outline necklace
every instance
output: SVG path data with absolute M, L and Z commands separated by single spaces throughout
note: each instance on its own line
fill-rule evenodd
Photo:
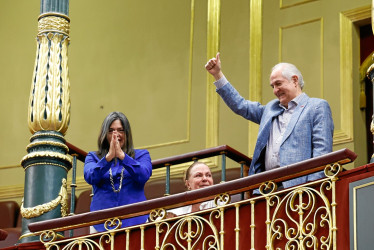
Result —
M 115 189 L 113 178 L 111 167 L 109 170 L 109 173 L 111 185 L 113 190 L 115 193 L 119 193 L 121 189 L 122 185 L 123 177 L 123 173 L 125 168 L 123 167 L 121 172 L 121 176 L 120 180 L 119 187 L 118 189 Z

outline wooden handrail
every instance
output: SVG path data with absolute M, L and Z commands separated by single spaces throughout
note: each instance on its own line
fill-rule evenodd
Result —
M 123 206 L 75 215 L 62 218 L 58 218 L 50 220 L 31 223 L 28 226 L 31 232 L 39 232 L 52 229 L 60 231 L 77 228 L 89 225 L 93 222 L 97 223 L 101 223 L 105 221 L 109 218 L 117 217 L 122 219 L 140 215 L 148 214 L 152 210 L 162 207 L 168 209 L 174 207 L 192 204 L 198 202 L 211 199 L 216 195 L 224 193 L 234 194 L 248 190 L 258 188 L 263 183 L 270 180 L 277 182 L 298 177 L 307 174 L 320 171 L 325 168 L 326 165 L 335 163 L 344 164 L 354 161 L 358 155 L 348 149 L 342 149 L 331 153 L 279 168 L 257 174 L 231 181 L 214 185 L 209 187 L 181 193 Z
M 167 165 L 174 165 L 195 160 L 196 159 L 201 159 L 219 155 L 224 154 L 233 160 L 239 163 L 243 163 L 249 167 L 252 159 L 227 145 L 223 145 L 215 147 L 201 150 L 187 153 L 165 158 L 154 160 L 152 162 L 153 169 L 156 169 L 164 167 Z M 68 142 L 66 144 L 69 148 L 69 154 L 71 155 L 76 154 L 78 160 L 84 162 L 86 155 L 87 157 L 87 152 L 79 148 Z
M 224 154 L 233 160 L 239 163 L 245 163 L 249 167 L 252 159 L 227 145 L 223 145 L 215 147 L 201 150 L 184 154 L 174 156 L 156 160 L 152 160 L 153 169 L 164 167 L 166 165 L 174 165 L 179 164 L 185 162 L 192 161 L 196 159 L 201 159 L 219 155 Z
M 78 160 L 82 161 L 83 162 L 84 162 L 86 157 L 88 153 L 81 149 L 66 141 L 65 143 L 68 147 L 69 148 L 69 152 L 67 152 L 71 155 L 76 155 Z

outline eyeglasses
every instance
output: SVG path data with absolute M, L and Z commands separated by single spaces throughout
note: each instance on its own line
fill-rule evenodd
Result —
M 121 129 L 114 129 L 110 128 L 108 133 L 111 134 L 115 131 L 117 131 L 119 133 L 124 134 L 124 129 L 120 128 Z

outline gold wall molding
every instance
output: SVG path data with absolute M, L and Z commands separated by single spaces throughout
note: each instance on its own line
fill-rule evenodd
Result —
M 193 53 L 194 27 L 195 5 L 195 0 L 191 0 L 190 17 L 191 15 L 190 21 L 189 52 L 189 56 L 188 83 L 187 106 L 187 113 L 186 115 L 187 121 L 186 138 L 184 139 L 168 142 L 156 144 L 149 145 L 138 147 L 140 149 L 148 149 L 157 148 L 175 145 L 186 143 L 190 142 L 191 120 L 191 108 L 192 102 L 191 104 L 192 92 L 192 75 L 193 57 Z
M 297 6 L 304 4 L 311 3 L 311 2 L 320 1 L 318 0 L 304 0 L 291 4 L 284 4 L 285 0 L 280 0 L 280 9 L 284 9 Z
M 137 147 L 137 149 L 148 149 L 164 147 L 168 146 L 181 144 L 186 143 L 188 143 L 190 140 L 190 130 L 188 129 L 187 135 L 185 139 L 179 140 L 168 142 L 163 143 L 155 144 L 144 146 Z M 187 126 L 190 126 L 190 122 L 188 122 L 189 125 Z
M 218 145 L 218 137 L 219 111 L 219 99 L 216 93 L 214 84 L 212 84 L 214 81 L 213 77 L 207 72 L 207 99 L 206 122 L 206 148 L 213 147 Z M 216 54 L 220 49 L 220 17 L 221 5 L 220 0 L 208 0 L 208 9 L 207 32 L 207 61 L 211 58 L 216 56 Z
M 24 186 L 23 184 L 21 185 L 16 185 L 6 186 L 0 187 L 0 200 L 14 200 L 18 198 L 20 199 L 21 198 L 24 196 Z
M 0 171 L 6 169 L 10 169 L 22 167 L 21 165 L 10 165 L 8 166 L 0 166 Z
M 340 113 L 341 118 L 340 129 L 335 131 L 334 136 L 334 144 L 350 142 L 353 141 L 353 74 L 353 70 L 352 68 L 353 64 L 352 60 L 353 48 L 352 40 L 353 36 L 353 23 L 351 19 L 343 13 L 340 13 L 340 108 L 341 106 Z
M 367 19 L 370 19 L 371 17 L 371 10 L 372 6 L 370 5 L 366 6 L 342 12 L 343 15 L 347 18 L 353 23 Z
M 262 100 L 262 69 L 263 57 L 262 52 L 263 48 L 262 39 L 262 33 L 263 23 L 262 19 L 263 15 L 263 0 L 250 0 L 250 36 L 249 40 L 250 44 L 249 65 L 249 100 L 261 102 Z M 249 122 L 248 129 L 248 155 L 252 155 L 254 151 L 255 146 L 257 139 L 258 129 L 258 125 L 252 122 Z
M 347 11 L 340 13 L 340 105 L 341 109 L 340 114 L 341 118 L 340 129 L 334 131 L 334 145 L 345 143 L 353 141 L 353 65 L 353 41 L 353 31 L 354 23 L 363 20 L 370 18 L 371 14 L 371 6 L 367 6 Z
M 324 59 L 323 61 L 324 55 L 324 47 L 323 43 L 324 37 L 324 22 L 322 17 L 314 19 L 313 19 L 285 26 L 280 27 L 279 32 L 279 62 L 283 61 L 282 55 L 283 39 L 283 32 L 284 30 L 309 24 L 314 23 L 320 23 L 320 69 L 321 73 L 320 84 L 320 91 L 321 89 L 320 96 L 322 98 L 324 98 L 324 90 L 323 92 L 324 86 Z

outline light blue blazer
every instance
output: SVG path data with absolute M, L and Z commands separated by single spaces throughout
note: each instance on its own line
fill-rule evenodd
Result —
M 280 163 L 280 167 L 285 166 L 328 153 L 332 151 L 333 135 L 334 126 L 329 105 L 325 100 L 317 98 L 311 98 L 306 95 L 303 95 L 292 116 L 282 140 L 279 153 Z M 265 171 L 265 154 L 267 142 L 270 134 L 273 118 L 281 114 L 283 110 L 279 105 L 280 103 L 278 99 L 273 100 L 265 105 L 244 99 L 229 82 L 216 91 L 222 98 L 231 110 L 247 119 L 260 125 L 256 144 L 249 172 L 250 175 Z M 316 173 L 283 182 L 283 187 L 286 188 L 320 178 L 324 176 L 323 172 Z

